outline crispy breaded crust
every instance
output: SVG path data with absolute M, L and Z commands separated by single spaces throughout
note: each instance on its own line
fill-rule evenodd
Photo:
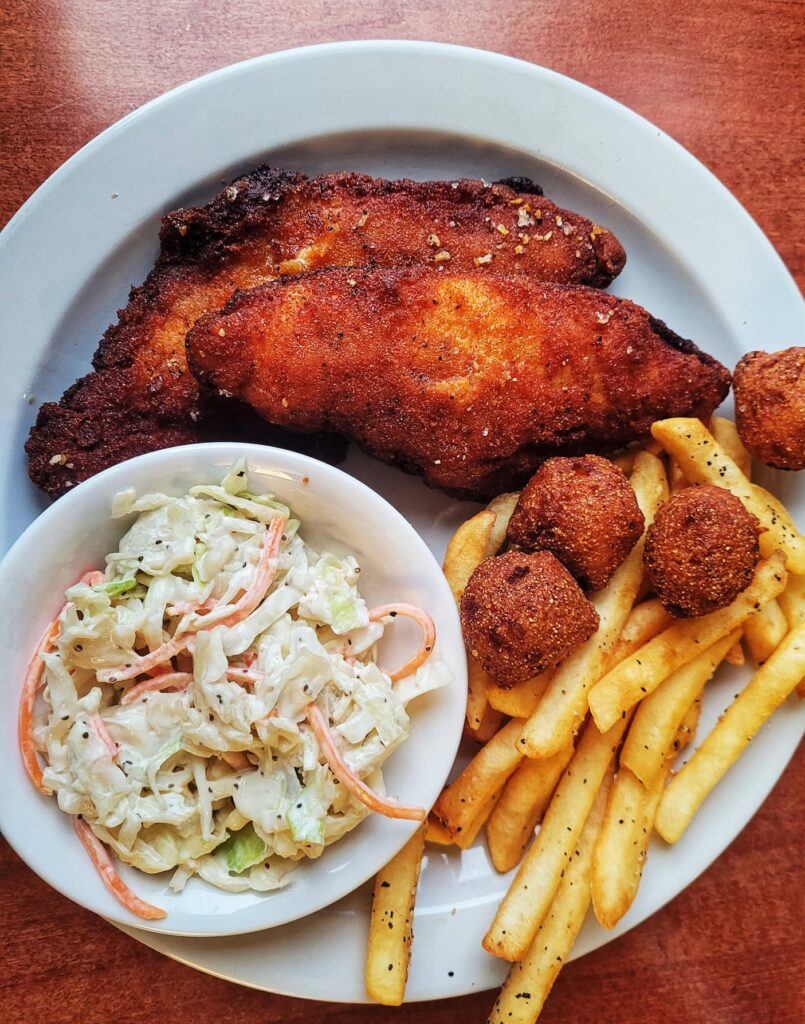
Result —
M 544 284 L 525 277 L 503 276 L 483 270 L 443 274 L 431 269 L 349 269 L 327 270 L 236 294 L 223 311 L 203 317 L 187 336 L 190 365 L 201 380 L 248 403 L 270 421 L 301 432 L 331 430 L 351 438 L 372 455 L 422 475 L 427 483 L 464 497 L 485 498 L 520 486 L 545 456 L 613 450 L 646 436 L 654 419 L 686 415 L 708 417 L 729 390 L 729 371 L 631 302 L 587 288 Z
M 745 509 L 741 501 L 726 489 L 709 485 L 686 487 L 661 507 L 647 533 L 644 551 L 644 563 L 652 583 L 664 607 L 673 615 L 681 618 L 706 615 L 730 604 L 751 582 L 759 556 L 759 525 L 757 519 Z
M 737 365 L 734 374 L 734 386 L 737 428 L 742 441 L 751 454 L 760 461 L 775 468 L 794 471 L 805 469 L 805 347 L 800 346 L 773 353 L 756 351 L 746 354 Z
M 549 550 L 560 560 L 584 588 L 598 591 L 606 585 L 642 535 L 644 520 L 633 489 L 622 470 L 609 460 L 594 454 L 579 457 L 549 459 L 540 467 L 523 490 L 508 525 L 507 536 L 509 541 L 527 551 Z
M 599 616 L 567 569 L 548 551 L 529 553 L 512 551 L 481 562 L 470 578 L 461 600 L 461 623 L 467 648 L 499 685 L 506 688 L 532 677 L 558 662 L 588 639 L 598 627 Z
M 171 212 L 162 220 L 160 258 L 142 286 L 133 289 L 126 307 L 105 334 L 92 362 L 97 372 L 79 381 L 58 402 L 43 405 L 26 447 L 31 478 L 53 496 L 125 457 L 174 443 L 223 436 L 229 425 L 227 416 L 210 414 L 209 403 L 186 368 L 184 336 L 199 316 L 222 307 L 237 288 L 250 288 L 277 277 L 328 266 L 412 262 L 467 270 L 478 257 L 507 272 L 522 272 L 550 281 L 606 285 L 622 270 L 626 254 L 613 235 L 572 212 L 554 206 L 528 179 L 511 179 L 517 190 L 505 184 L 487 185 L 479 181 L 441 182 L 388 181 L 352 173 L 326 174 L 316 178 L 263 166 L 233 182 L 205 206 Z M 53 459 L 62 453 L 71 466 Z M 254 439 L 250 429 L 241 438 Z

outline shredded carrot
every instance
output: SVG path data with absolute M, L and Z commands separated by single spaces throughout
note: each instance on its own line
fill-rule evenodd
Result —
M 184 689 L 192 683 L 194 678 L 191 673 L 177 672 L 162 672 L 130 688 L 121 698 L 120 704 L 125 705 L 133 703 L 144 693 L 171 689 L 178 690 Z
M 142 900 L 125 884 L 117 873 L 106 848 L 83 819 L 74 818 L 74 828 L 107 889 L 125 908 L 140 918 L 151 920 L 164 919 L 167 915 L 165 911 Z
M 96 675 L 99 682 L 121 682 L 134 678 L 138 675 L 147 673 L 168 661 L 176 655 L 190 648 L 194 641 L 193 635 L 186 634 L 178 638 L 175 637 L 161 645 L 150 653 L 144 656 L 136 656 L 128 666 L 119 666 L 97 671 Z
M 49 625 L 42 636 L 29 663 L 23 683 L 18 720 L 18 741 L 22 758 L 26 772 L 33 783 L 44 795 L 51 795 L 51 790 L 44 786 L 42 775 L 31 733 L 36 696 L 42 681 L 45 666 L 40 655 L 52 649 L 53 641 L 58 634 L 60 619 L 69 602 L 64 605 L 59 614 Z M 93 586 L 105 579 L 104 572 L 94 570 L 84 573 L 78 582 Z
M 46 629 L 37 645 L 28 667 L 24 681 L 19 709 L 18 728 L 18 740 L 24 766 L 29 777 L 39 791 L 49 796 L 51 792 L 43 783 L 42 770 L 38 760 L 32 736 L 33 715 L 37 693 L 41 684 L 44 668 L 44 663 L 40 655 L 50 650 L 59 628 L 60 614 Z
M 116 761 L 118 751 L 115 743 L 108 732 L 100 714 L 96 713 L 89 716 L 89 721 L 97 735 L 102 741 L 108 750 L 113 761 Z
M 435 624 L 429 614 L 419 607 L 405 603 L 398 603 L 378 607 L 369 611 L 369 621 L 379 621 L 385 618 L 400 615 L 414 620 L 421 626 L 423 633 L 421 645 L 412 659 L 393 672 L 386 673 L 393 683 L 411 674 L 425 662 L 432 652 L 435 644 L 436 634 Z
M 235 604 L 232 612 L 225 620 L 215 624 L 231 627 L 242 621 L 255 610 L 266 595 L 275 574 L 285 522 L 283 516 L 277 516 L 272 521 L 266 532 L 259 560 L 250 586 Z
M 403 804 L 391 798 L 379 795 L 369 788 L 346 763 L 340 753 L 321 709 L 314 701 L 306 707 L 306 715 L 318 742 L 322 755 L 337 779 L 368 808 L 390 818 L 424 821 L 427 815 L 424 808 Z

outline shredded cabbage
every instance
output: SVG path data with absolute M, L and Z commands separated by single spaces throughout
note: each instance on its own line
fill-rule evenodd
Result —
M 359 589 L 360 567 L 354 557 L 313 550 L 299 534 L 300 523 L 285 504 L 250 489 L 244 460 L 239 460 L 218 485 L 200 484 L 181 497 L 121 491 L 112 502 L 112 517 L 135 516 L 107 561 L 104 583 L 70 587 L 53 650 L 45 655 L 44 701 L 33 734 L 47 761 L 42 778 L 66 813 L 80 814 L 120 859 L 148 873 L 174 870 L 171 886 L 180 891 L 194 875 L 227 891 L 268 891 L 287 884 L 290 869 L 303 858 L 313 858 L 360 823 L 369 812 L 332 774 L 306 717 L 307 705 L 317 702 L 348 766 L 379 794 L 384 792 L 382 764 L 409 734 L 408 701 L 451 680 L 448 668 L 435 657 L 394 686 L 373 658 L 384 624 L 371 620 Z M 257 579 L 271 523 L 282 517 L 281 540 L 272 579 L 257 603 L 242 609 L 241 602 Z M 136 674 L 137 661 L 179 637 L 185 641 L 162 667 L 171 688 L 154 690 L 149 673 Z

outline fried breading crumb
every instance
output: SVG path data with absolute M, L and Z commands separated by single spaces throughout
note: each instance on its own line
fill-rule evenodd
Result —
M 769 466 L 787 470 L 805 470 L 805 347 L 799 346 L 774 353 L 750 352 L 741 359 L 735 369 L 734 384 L 737 429 L 742 441 L 751 454 Z
M 461 600 L 461 620 L 466 645 L 485 670 L 500 686 L 509 687 L 532 676 L 557 663 L 594 633 L 598 625 L 598 615 L 570 574 L 552 554 L 544 551 L 531 554 L 513 551 L 481 563 L 470 578 Z
M 686 487 L 660 508 L 647 534 L 644 552 L 644 563 L 654 588 L 664 607 L 674 616 L 683 618 L 708 614 L 729 605 L 751 582 L 759 556 L 759 525 L 757 519 L 747 511 L 740 500 L 725 489 L 709 485 Z
M 622 470 L 607 459 L 593 455 L 580 457 L 549 459 L 542 465 L 523 490 L 509 524 L 507 534 L 509 542 L 528 551 L 549 550 L 558 558 L 585 588 L 597 590 L 605 586 L 642 534 L 644 521 L 633 490 Z

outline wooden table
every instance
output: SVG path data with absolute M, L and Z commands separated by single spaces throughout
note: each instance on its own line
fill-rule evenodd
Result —
M 770 0 L 656 0 L 649 5 L 610 1 L 444 0 L 316 0 L 300 5 L 257 0 L 223 4 L 200 0 L 168 0 L 123 4 L 101 0 L 39 0 L 27 5 L 0 0 L 0 225 L 72 153 L 106 126 L 152 97 L 201 73 L 253 55 L 313 42 L 375 37 L 432 39 L 485 47 L 546 65 L 590 84 L 637 110 L 674 136 L 718 175 L 760 223 L 800 283 L 805 283 L 805 156 L 801 136 L 803 36 L 802 6 Z M 799 1024 L 805 1017 L 803 974 L 805 901 L 799 821 L 805 752 L 801 750 L 758 815 L 715 865 L 672 904 L 623 938 L 565 969 L 541 1019 L 546 1022 L 613 1024 Z M 254 992 L 204 976 L 156 954 L 49 890 L 2 844 L 0 848 L 0 920 L 4 944 L 0 982 L 0 1019 L 7 1024 L 44 1020 L 54 1024 L 152 1024 L 157 1021 L 396 1021 L 400 1024 L 484 1021 L 492 994 L 394 1009 L 313 1004 Z M 771 346 L 805 339 L 768 339 Z

